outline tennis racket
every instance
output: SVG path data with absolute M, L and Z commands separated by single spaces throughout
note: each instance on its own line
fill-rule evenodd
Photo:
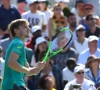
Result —
M 64 47 L 65 49 L 67 45 L 68 47 L 68 45 L 72 39 L 73 35 L 71 30 L 68 28 L 63 28 L 60 30 L 59 31 L 52 39 L 49 43 L 49 46 L 45 56 L 43 60 L 43 62 L 45 62 L 53 56 L 63 51 L 64 49 Z

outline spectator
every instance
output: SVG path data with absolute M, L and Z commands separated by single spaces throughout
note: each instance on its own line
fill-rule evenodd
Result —
M 76 17 L 73 13 L 70 13 L 67 18 L 68 18 L 68 21 L 69 25 L 68 27 L 73 33 L 72 43 L 76 38 L 77 40 L 76 31 L 77 30 L 75 30 L 77 26 L 77 22 Z
M 79 24 L 81 24 L 85 27 L 86 33 L 89 29 L 88 22 L 87 23 L 86 17 L 87 15 L 92 14 L 93 14 L 94 10 L 94 8 L 92 4 L 86 4 L 82 7 L 82 11 L 84 12 L 85 17 L 80 20 Z
M 67 47 L 63 50 L 63 51 L 56 55 L 52 57 L 52 59 L 54 62 L 54 64 L 58 65 L 61 69 L 62 70 L 66 67 L 66 63 L 69 57 L 70 58 L 77 58 L 76 54 L 75 49 Z
M 21 14 L 23 14 L 25 11 L 27 3 L 26 0 L 17 0 L 17 6 L 20 13 Z
M 62 12 L 60 4 L 59 5 L 58 3 L 54 5 L 53 12 L 54 12 L 53 16 L 49 19 L 48 26 L 49 35 L 49 39 L 53 39 L 52 38 L 62 27 L 66 27 L 67 25 L 67 20 L 65 16 L 64 15 L 63 16 L 61 12 Z
M 88 46 L 89 48 L 81 52 L 78 58 L 78 62 L 76 63 L 80 63 L 84 65 L 86 64 L 87 60 L 88 57 L 93 54 L 98 57 L 100 57 L 100 49 L 98 48 L 97 41 L 98 43 L 98 38 L 97 37 L 92 35 L 93 36 L 89 36 L 88 42 Z
M 96 19 L 94 15 L 93 14 L 89 14 L 86 18 L 87 21 L 89 26 L 89 29 L 86 33 L 86 35 L 87 39 L 90 35 L 94 35 L 98 37 L 100 36 L 100 26 L 99 28 L 96 24 Z
M 85 66 L 86 68 L 90 68 L 89 69 L 86 73 L 85 77 L 90 80 L 94 82 L 96 88 L 100 87 L 100 67 L 99 69 L 100 58 L 98 58 L 94 55 L 92 55 L 88 57 L 87 62 Z
M 60 7 L 61 5 L 62 10 L 65 10 L 63 9 L 67 7 L 67 2 L 68 4 L 69 0 L 58 0 L 57 3 L 59 3 Z
M 78 57 L 80 53 L 84 50 L 88 48 L 88 40 L 89 39 L 85 38 L 85 27 L 82 25 L 78 25 L 76 29 L 77 39 L 73 41 L 72 47 L 76 50 L 77 55 Z M 80 48 L 79 49 L 79 47 L 80 47 Z
M 39 4 L 38 2 L 38 10 L 44 12 L 44 14 L 45 12 L 47 23 L 52 15 L 52 11 L 48 8 L 49 2 L 46 0 L 38 0 Z M 43 34 L 44 37 L 48 38 L 48 23 L 47 26 L 46 30 Z
M 53 76 L 45 75 L 43 75 L 39 80 L 39 84 L 40 88 L 41 88 L 45 90 L 57 90 L 53 87 L 55 87 L 55 80 Z
M 68 66 L 64 68 L 62 72 L 63 78 L 64 87 L 66 83 L 69 83 L 67 82 L 74 80 L 72 79 L 76 79 L 75 78 L 73 71 L 74 73 L 74 69 L 76 65 L 76 59 L 74 58 L 68 58 L 68 61 L 67 59 L 66 66 Z
M 44 68 L 39 74 L 39 76 L 38 74 L 35 78 L 36 82 L 38 82 L 39 78 L 44 75 L 49 75 L 54 77 L 55 78 L 55 82 L 57 90 L 63 90 L 62 87 L 62 75 L 61 71 L 59 67 L 53 64 L 52 63 L 52 59 L 49 59 L 46 63 L 45 67 Z M 39 60 L 42 61 L 46 53 L 46 51 L 42 51 L 44 52 L 41 52 L 39 56 Z
M 84 68 L 80 66 L 77 66 L 74 68 L 74 75 L 75 75 L 75 79 L 66 84 L 66 86 L 65 86 L 64 90 L 71 90 L 70 87 L 74 85 L 78 85 L 79 84 L 81 85 L 81 88 L 82 90 L 95 90 L 94 83 L 92 81 L 85 79 L 85 77 L 84 77 L 84 72 L 85 72 Z M 73 90 L 73 89 L 72 90 Z M 80 89 L 79 90 L 80 90 Z
M 34 66 L 36 63 L 37 62 L 39 61 L 39 54 L 43 51 L 47 50 L 48 47 L 47 42 L 44 37 L 38 37 L 36 40 L 35 51 L 35 55 L 32 60 L 31 65 L 32 66 Z
M 27 19 L 30 25 L 30 27 L 37 25 L 38 25 L 42 28 L 42 32 L 45 32 L 47 23 L 45 14 L 42 12 L 37 10 L 38 2 L 38 0 L 28 0 L 28 4 L 30 8 L 30 10 L 22 14 L 22 18 L 26 19 L 26 21 Z
M 4 66 L 5 60 L 3 58 L 3 49 L 0 45 L 0 83 L 1 85 L 2 76 L 3 78 Z
M 41 33 L 41 27 L 37 25 L 33 26 L 31 30 L 32 36 L 29 40 L 30 41 L 26 42 L 25 46 L 32 49 L 34 52 L 35 50 L 35 43 L 37 38 L 41 36 L 42 36 Z
M 0 5 L 0 38 L 7 38 L 8 36 L 5 36 L 5 32 L 6 32 L 8 25 L 12 21 L 16 19 L 20 19 L 21 17 L 20 13 L 18 11 L 15 6 L 12 5 L 10 5 L 10 0 L 2 0 L 3 3 Z M 4 36 L 5 36 L 5 37 Z
M 99 4 L 100 6 L 99 0 L 94 1 L 96 0 L 82 0 L 86 3 L 91 4 L 94 6 L 94 14 L 99 16 L 100 14 L 99 7 L 100 9 Z
M 84 12 L 82 11 L 82 7 L 83 7 L 85 3 L 81 0 L 77 0 L 75 6 L 75 8 L 72 8 L 71 12 L 75 14 L 77 22 L 77 26 L 78 25 L 80 20 L 84 17 Z
M 88 14 L 93 14 L 94 10 L 94 6 L 91 4 L 84 4 L 84 7 L 83 5 L 82 9 L 86 17 Z

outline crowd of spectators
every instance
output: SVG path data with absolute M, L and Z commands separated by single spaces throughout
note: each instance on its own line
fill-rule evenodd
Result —
M 4 68 L 5 58 L 6 52 L 9 45 L 13 38 L 10 31 L 9 26 L 10 22 L 17 19 L 25 19 L 29 22 L 29 26 L 31 29 L 30 33 L 30 37 L 28 38 L 24 41 L 26 53 L 26 57 L 28 62 L 31 67 L 35 66 L 37 62 L 42 61 L 45 55 L 48 48 L 49 41 L 53 39 L 51 38 L 61 29 L 65 27 L 70 29 L 73 33 L 73 37 L 69 45 L 60 53 L 54 56 L 48 60 L 43 70 L 37 75 L 29 76 L 29 77 L 25 75 L 24 79 L 29 90 L 73 90 L 74 86 L 75 85 L 79 86 L 78 90 L 95 90 L 100 87 L 100 20 L 99 16 L 95 13 L 95 6 L 90 3 L 83 0 L 74 0 L 76 1 L 75 6 L 72 7 L 74 8 L 69 8 L 67 4 L 71 1 L 69 0 L 55 0 L 55 2 L 54 7 L 49 8 L 50 4 L 48 0 L 17 0 L 17 6 L 10 4 L 10 0 L 2 0 L 2 2 L 0 6 L 0 85 L 2 80 Z M 26 6 L 28 6 L 30 10 L 26 11 L 25 11 Z

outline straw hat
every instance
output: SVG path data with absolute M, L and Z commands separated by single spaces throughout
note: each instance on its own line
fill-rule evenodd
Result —
M 90 68 L 90 63 L 93 61 L 98 60 L 100 63 L 100 58 L 99 58 L 94 55 L 92 55 L 88 57 L 87 62 L 85 65 L 86 68 Z

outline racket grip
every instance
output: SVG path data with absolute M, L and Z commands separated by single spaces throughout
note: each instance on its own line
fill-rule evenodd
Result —
M 43 62 L 47 62 L 46 58 L 45 60 L 44 58 Z

